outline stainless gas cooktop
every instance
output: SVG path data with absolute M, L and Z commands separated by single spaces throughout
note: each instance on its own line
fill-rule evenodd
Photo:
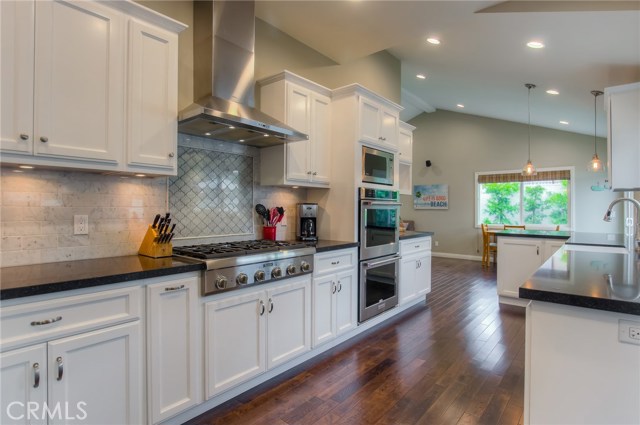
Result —
M 204 275 L 202 291 L 203 295 L 207 295 L 241 288 L 256 284 L 264 283 L 295 276 L 312 273 L 315 248 L 299 241 L 282 241 L 255 240 L 235 242 L 174 247 L 172 252 L 175 256 L 188 258 L 204 262 L 207 266 Z

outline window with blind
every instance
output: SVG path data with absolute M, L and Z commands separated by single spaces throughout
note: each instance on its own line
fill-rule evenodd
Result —
M 476 225 L 484 224 L 508 224 L 538 226 L 542 227 L 559 225 L 565 228 L 571 227 L 571 183 L 572 168 L 565 169 L 541 170 L 534 176 L 523 176 L 518 172 L 504 172 L 476 173 Z

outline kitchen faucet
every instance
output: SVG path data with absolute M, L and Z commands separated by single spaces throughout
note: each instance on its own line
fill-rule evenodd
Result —
M 640 202 L 632 198 L 624 197 L 622 198 L 618 198 L 611 202 L 603 218 L 604 222 L 610 222 L 611 218 L 612 210 L 613 206 L 620 202 L 627 201 L 635 205 L 636 212 L 635 223 L 634 221 L 635 229 L 635 239 L 633 243 L 635 250 L 640 252 L 640 227 L 638 221 L 640 214 Z

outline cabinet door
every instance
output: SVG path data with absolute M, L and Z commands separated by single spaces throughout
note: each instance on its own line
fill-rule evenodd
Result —
M 267 327 L 267 368 L 271 368 L 287 361 L 309 350 L 311 345 L 311 305 L 310 282 L 308 277 L 299 281 L 282 285 L 267 291 L 267 310 L 268 314 Z
M 127 131 L 128 163 L 132 165 L 154 166 L 171 169 L 176 169 L 177 137 L 177 74 L 178 52 L 177 46 L 178 38 L 176 34 L 133 20 L 129 20 L 129 48 L 128 55 L 129 63 Z
M 336 277 L 337 279 L 337 290 L 335 296 L 336 326 L 336 336 L 357 327 L 357 308 L 358 304 L 357 295 L 357 271 L 353 269 L 339 273 Z
M 400 129 L 398 138 L 399 160 L 405 162 L 412 163 L 412 131 L 404 129 Z
M 534 239 L 530 240 L 507 237 L 498 237 L 498 245 L 497 286 L 499 295 L 519 298 L 519 287 L 538 269 L 541 264 L 541 242 Z
M 331 125 L 330 109 L 330 99 L 325 96 L 314 95 L 312 99 L 312 130 L 310 144 L 310 161 L 313 181 L 319 183 L 329 183 L 330 179 L 331 167 L 330 160 L 331 150 L 329 137 Z
M 416 275 L 417 261 L 415 257 L 402 257 L 400 264 L 399 276 L 398 299 L 400 305 L 410 301 L 416 296 Z
M 417 265 L 415 273 L 415 288 L 417 297 L 423 297 L 427 294 L 431 292 L 431 255 L 425 255 L 417 258 Z
M 144 386 L 142 380 L 143 373 L 142 369 L 141 328 L 140 320 L 130 323 L 60 339 L 48 343 L 49 377 L 48 382 L 49 406 L 56 406 L 58 402 L 63 408 L 67 402 L 69 409 L 68 415 L 78 417 L 86 416 L 87 421 L 94 424 L 139 424 L 144 422 Z M 50 424 L 67 423 L 64 415 L 49 421 Z
M 336 275 L 331 275 L 313 279 L 313 343 L 314 347 L 333 339 L 336 335 L 336 325 L 335 321 L 336 315 L 334 299 L 334 295 L 337 291 L 337 287 L 334 279 Z
M 90 159 L 105 162 L 116 163 L 122 154 L 124 110 L 124 46 L 123 15 L 113 9 L 94 2 L 65 2 L 57 1 L 36 1 L 35 54 L 35 77 L 34 150 L 37 155 Z
M 380 137 L 380 107 L 378 104 L 361 97 L 359 104 L 359 127 L 360 133 L 359 135 L 360 141 L 367 142 L 378 145 L 381 143 Z
M 292 84 L 287 84 L 287 124 L 297 130 L 306 134 L 310 134 L 311 112 L 311 94 L 309 91 Z M 301 141 L 286 144 L 286 167 L 287 179 L 307 181 L 311 175 L 311 171 L 308 164 L 310 141 Z M 267 164 L 262 165 L 267 167 Z
M 34 32 L 34 1 L 1 1 L 0 6 L 1 68 L 0 89 L 2 94 L 0 98 L 0 150 L 5 151 L 32 153 L 33 145 L 33 112 Z
M 614 90 L 608 94 L 608 154 L 610 159 L 609 174 L 612 190 L 636 190 L 640 188 L 640 149 L 640 84 L 636 83 Z
M 266 320 L 266 307 L 263 290 L 207 303 L 205 307 L 205 365 L 206 395 L 207 399 L 229 388 L 260 374 L 266 370 L 265 360 L 266 356 L 265 348 Z
M 380 137 L 383 145 L 393 151 L 396 151 L 398 147 L 399 119 L 398 113 L 383 108 L 380 115 Z
M 544 241 L 543 255 L 541 261 L 543 263 L 556 253 L 565 243 L 565 240 L 556 240 L 548 239 Z
M 0 354 L 0 391 L 1 401 L 0 424 L 47 424 L 46 418 L 41 417 L 42 408 L 47 400 L 47 368 L 46 347 L 45 343 Z M 37 408 L 37 418 L 27 412 L 28 403 L 36 403 Z
M 201 317 L 198 313 L 198 278 L 190 278 L 148 285 L 147 292 L 148 365 L 149 411 L 153 424 L 162 421 L 200 402 L 201 377 L 197 341 L 199 339 L 197 321 Z

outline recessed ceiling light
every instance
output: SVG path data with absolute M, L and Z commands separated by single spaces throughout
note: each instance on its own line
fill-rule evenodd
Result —
M 246 139 L 239 139 L 239 143 L 240 141 L 241 143 L 246 141 L 244 140 Z
M 560 121 L 559 122 L 559 123 L 565 125 L 569 125 L 569 122 L 567 121 L 562 120 Z
M 269 134 L 264 133 L 263 136 L 265 137 L 269 137 Z
M 552 95 L 559 95 L 559 91 L 552 89 L 548 90 L 547 89 L 546 93 Z
M 134 175 L 137 177 L 146 177 L 146 174 L 139 173 Z
M 455 105 L 459 108 L 464 108 L 465 106 L 464 105 L 459 103 L 460 104 Z
M 235 129 L 235 127 L 234 126 L 230 126 L 227 128 L 231 129 Z
M 417 73 L 416 78 L 421 79 L 423 80 L 427 78 L 425 74 L 418 74 Z
M 536 41 L 531 41 L 527 43 L 527 46 L 534 49 L 540 49 L 545 47 L 545 46 L 542 42 Z
M 28 165 L 20 165 L 19 168 L 24 169 L 32 169 L 35 167 Z
M 434 45 L 439 45 L 441 43 L 439 39 L 432 37 L 428 38 L 427 37 L 427 42 Z
M 209 132 L 204 133 L 205 136 L 211 136 L 211 133 Z

